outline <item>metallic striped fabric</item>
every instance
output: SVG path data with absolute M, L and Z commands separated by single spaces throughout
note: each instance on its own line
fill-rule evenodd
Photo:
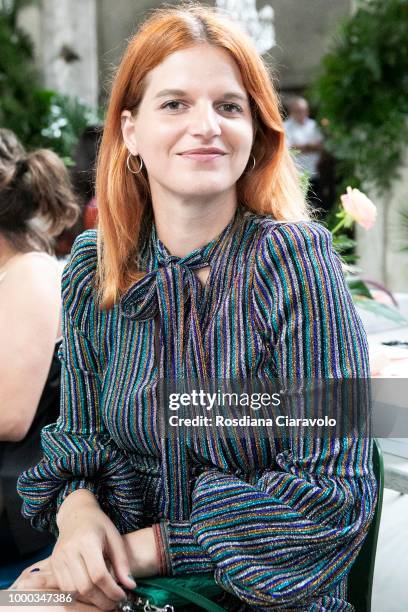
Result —
M 81 487 L 91 490 L 122 533 L 159 522 L 168 561 L 169 575 L 214 571 L 215 579 L 226 590 L 230 610 L 353 610 L 347 602 L 346 576 L 369 527 L 376 501 L 376 485 L 371 463 L 372 443 L 366 438 L 339 438 L 333 443 L 261 439 L 259 446 L 223 446 L 208 439 L 195 441 L 194 451 L 160 435 L 158 426 L 163 408 L 159 405 L 157 387 L 160 378 L 245 379 L 363 378 L 370 376 L 365 332 L 345 284 L 339 258 L 333 250 L 330 232 L 315 222 L 283 223 L 239 208 L 234 218 L 216 239 L 183 258 L 172 257 L 153 230 L 139 257 L 147 275 L 130 288 L 114 308 L 101 312 L 96 305 L 93 282 L 97 263 L 96 231 L 87 231 L 76 240 L 63 279 L 64 339 L 60 353 L 62 365 L 61 415 L 56 424 L 43 429 L 44 460 L 20 476 L 18 490 L 24 501 L 23 513 L 38 528 L 56 531 L 55 517 L 58 507 L 69 493 Z M 212 270 L 204 288 L 193 270 L 210 264 Z

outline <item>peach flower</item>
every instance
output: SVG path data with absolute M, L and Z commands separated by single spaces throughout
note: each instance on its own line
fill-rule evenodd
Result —
M 374 226 L 377 214 L 376 206 L 373 203 L 366 195 L 356 188 L 351 189 L 350 185 L 347 189 L 347 193 L 341 196 L 341 202 L 346 213 L 355 221 L 365 229 L 368 230 Z

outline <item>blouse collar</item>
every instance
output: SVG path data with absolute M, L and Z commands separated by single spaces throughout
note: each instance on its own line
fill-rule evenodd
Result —
M 167 248 L 159 238 L 157 232 L 155 224 L 153 223 L 150 237 L 151 249 L 158 266 L 167 266 L 171 264 L 190 265 L 198 264 L 197 267 L 203 267 L 210 264 L 216 255 L 225 244 L 230 237 L 235 226 L 242 214 L 240 207 L 238 207 L 233 217 L 224 229 L 215 238 L 205 245 L 197 248 L 184 256 L 180 257 L 171 254 Z

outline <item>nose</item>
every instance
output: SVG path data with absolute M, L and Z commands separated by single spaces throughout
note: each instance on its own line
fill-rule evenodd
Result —
M 201 136 L 208 138 L 219 135 L 221 132 L 219 121 L 219 117 L 210 103 L 205 103 L 199 104 L 192 110 L 190 116 L 189 131 L 192 136 Z

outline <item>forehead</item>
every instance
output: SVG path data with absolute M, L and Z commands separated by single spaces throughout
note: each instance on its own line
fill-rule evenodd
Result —
M 245 94 L 245 89 L 238 66 L 230 54 L 221 48 L 206 44 L 200 44 L 172 53 L 146 75 L 146 94 L 155 94 L 158 90 L 168 87 L 186 90 L 186 89 L 205 86 L 224 87 L 229 86 Z

